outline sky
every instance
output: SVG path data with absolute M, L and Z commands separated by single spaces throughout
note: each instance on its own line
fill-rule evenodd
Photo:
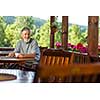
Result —
M 69 23 L 77 24 L 82 25 L 86 25 L 87 27 L 88 23 L 88 16 L 69 16 Z
M 87 27 L 88 23 L 88 16 L 71 16 L 67 17 L 69 18 L 69 23 L 81 25 L 86 25 Z M 61 22 L 61 20 L 62 16 L 60 16 L 58 17 Z
M 88 24 L 88 16 L 69 16 L 69 23 L 81 25 L 83 25 L 87 26 Z M 47 16 L 36 16 L 34 17 L 38 17 L 42 19 L 49 19 L 51 17 Z M 62 16 L 58 16 L 58 21 L 62 21 Z

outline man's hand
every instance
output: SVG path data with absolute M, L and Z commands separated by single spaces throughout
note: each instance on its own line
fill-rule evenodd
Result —
M 10 52 L 8 55 L 8 57 L 14 57 L 15 55 L 15 53 L 14 52 Z
M 20 58 L 24 58 L 24 54 L 20 54 L 20 52 L 17 57 Z

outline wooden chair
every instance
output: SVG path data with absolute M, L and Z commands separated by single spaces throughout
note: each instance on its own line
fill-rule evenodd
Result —
M 57 82 L 64 83 L 82 83 L 80 82 L 89 83 L 100 82 L 100 64 L 69 64 L 65 66 L 61 66 L 57 65 L 56 66 L 50 65 L 45 66 L 47 67 L 43 66 L 40 66 L 36 73 L 35 78 L 33 82 L 49 83 L 59 83 Z
M 42 54 L 42 52 L 49 47 L 41 47 L 40 45 L 39 49 L 40 47 L 41 56 Z
M 66 52 L 62 50 L 49 49 L 45 49 L 47 50 L 43 51 L 43 54 L 41 55 L 40 62 L 40 66 L 43 65 L 45 66 L 50 65 L 56 65 L 54 64 L 65 65 L 71 63 L 73 63 L 73 60 L 74 54 L 69 52 Z

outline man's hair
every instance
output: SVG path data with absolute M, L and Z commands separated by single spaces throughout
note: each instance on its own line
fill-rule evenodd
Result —
M 24 30 L 28 30 L 30 34 L 30 28 L 26 27 L 25 27 L 21 30 L 21 34 Z

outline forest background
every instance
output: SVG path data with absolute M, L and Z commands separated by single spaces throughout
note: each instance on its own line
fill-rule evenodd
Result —
M 1 36 L 0 43 L 0 47 L 15 47 L 15 46 L 17 42 L 20 38 L 20 33 L 21 29 L 25 26 L 27 26 L 31 29 L 32 33 L 31 31 L 31 37 L 36 39 L 39 45 L 39 46 L 46 47 L 50 47 L 50 19 L 46 20 L 38 18 L 31 16 L 0 16 L 0 38 Z M 79 25 L 71 23 L 69 23 L 68 34 L 68 42 L 74 45 L 77 45 L 75 44 L 81 43 L 86 46 L 87 44 L 87 26 Z M 57 32 L 55 34 L 55 43 L 58 42 L 62 43 L 61 42 L 62 27 L 62 23 L 58 21 L 58 20 L 57 16 L 54 24 L 57 26 Z

